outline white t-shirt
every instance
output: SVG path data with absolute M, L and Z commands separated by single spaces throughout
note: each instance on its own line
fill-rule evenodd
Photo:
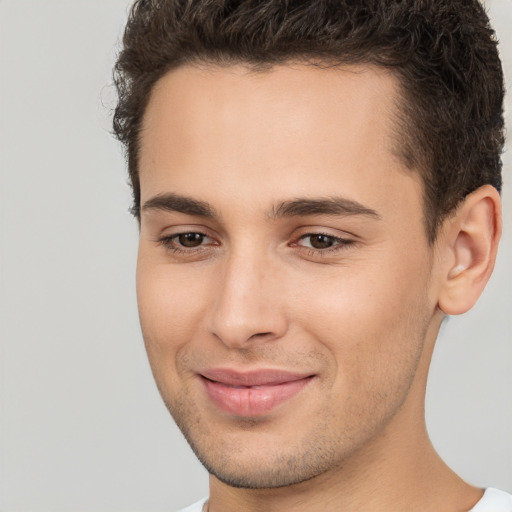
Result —
M 202 512 L 204 504 L 206 503 L 207 499 L 208 498 L 203 498 L 203 499 L 196 503 L 186 508 L 179 511 L 177 512 Z
M 512 495 L 494 488 L 487 488 L 482 499 L 468 512 L 512 512 Z
M 482 498 L 469 512 L 512 512 L 512 495 L 502 491 L 492 488 L 487 488 Z M 206 497 L 198 502 L 178 512 L 201 512 L 207 499 Z

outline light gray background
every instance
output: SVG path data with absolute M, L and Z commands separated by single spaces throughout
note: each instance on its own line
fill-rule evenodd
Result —
M 120 148 L 110 135 L 110 109 L 114 103 L 110 74 L 129 0 L 0 0 L 0 265 L 0 510 L 6 512 L 113 511 L 174 511 L 207 493 L 207 477 L 170 419 L 153 384 L 139 332 L 134 289 L 134 275 L 137 229 L 127 210 L 131 199 Z M 441 334 L 433 364 L 427 404 L 428 425 L 435 444 L 447 461 L 465 478 L 478 485 L 512 489 L 512 179 L 512 157 L 506 153 L 504 205 L 506 228 L 496 272 L 482 300 L 470 314 L 450 320 Z M 512 84 L 512 0 L 494 0 L 488 3 L 498 34 L 510 88 Z

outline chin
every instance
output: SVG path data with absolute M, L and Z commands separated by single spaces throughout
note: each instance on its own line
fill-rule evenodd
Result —
M 197 432 L 182 430 L 186 438 L 198 459 L 210 474 L 228 486 L 249 489 L 275 489 L 303 483 L 340 467 L 345 454 L 343 450 L 336 450 L 323 444 L 317 435 L 312 432 L 290 443 L 284 442 L 282 437 L 269 436 L 256 431 L 257 442 L 251 442 L 251 430 L 249 426 L 243 435 L 207 436 L 196 436 Z
M 217 459 L 214 463 L 210 457 L 205 461 L 196 453 L 200 461 L 210 474 L 226 485 L 237 488 L 254 489 L 276 489 L 302 483 L 317 477 L 329 468 L 300 462 L 293 457 L 286 457 L 270 460 L 249 460 L 244 463 L 234 460 L 226 465 L 224 461 Z

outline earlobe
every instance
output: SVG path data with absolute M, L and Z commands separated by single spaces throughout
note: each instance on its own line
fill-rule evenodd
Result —
M 501 233 L 501 203 L 499 194 L 495 188 L 489 185 L 485 185 L 468 195 L 453 217 L 447 220 L 444 230 L 441 250 L 443 254 L 444 267 L 442 271 L 443 279 L 439 295 L 438 306 L 445 314 L 456 315 L 464 313 L 473 307 L 481 294 L 493 270 L 499 241 Z

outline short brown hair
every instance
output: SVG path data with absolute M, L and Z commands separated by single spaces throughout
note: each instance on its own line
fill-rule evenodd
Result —
M 125 146 L 134 199 L 133 211 L 138 217 L 140 205 L 140 187 L 138 171 L 139 136 L 143 117 L 153 86 L 167 72 L 181 65 L 203 63 L 223 64 L 242 63 L 257 69 L 297 61 L 318 65 L 369 64 L 388 68 L 401 83 L 402 99 L 400 107 L 401 133 L 400 155 L 408 166 L 421 172 L 424 184 L 425 218 L 429 241 L 434 242 L 440 222 L 472 191 L 487 183 L 501 191 L 501 154 L 504 142 L 503 103 L 503 76 L 495 36 L 483 7 L 478 0 L 137 0 L 132 7 L 124 34 L 123 46 L 113 72 L 119 100 L 114 116 L 114 133 Z

